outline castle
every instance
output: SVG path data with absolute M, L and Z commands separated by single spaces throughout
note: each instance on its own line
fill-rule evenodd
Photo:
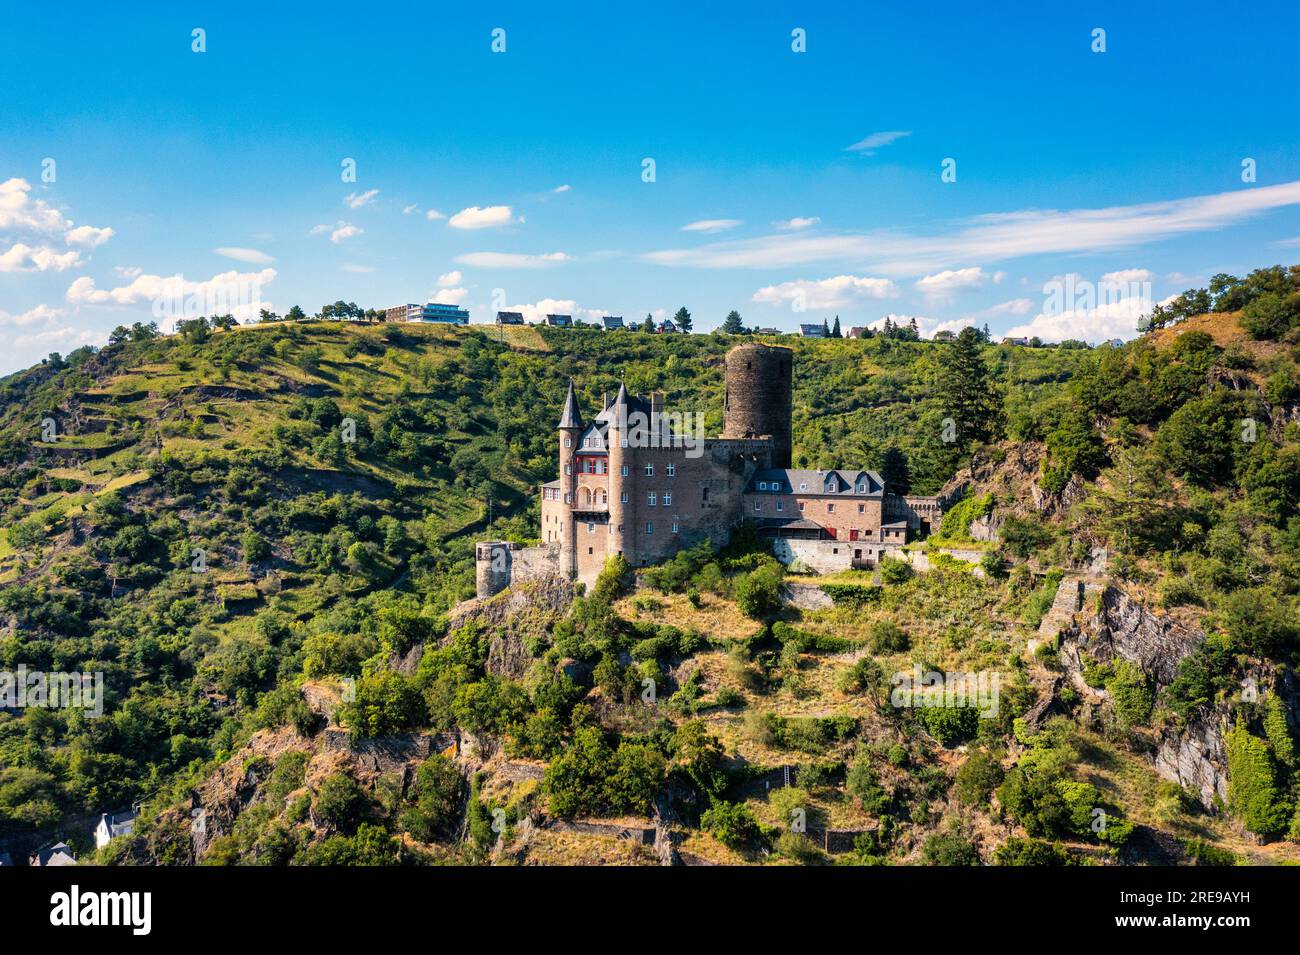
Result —
M 791 468 L 793 351 L 785 347 L 756 343 L 735 346 L 726 355 L 723 433 L 714 439 L 691 434 L 692 416 L 665 412 L 660 396 L 632 396 L 623 385 L 590 421 L 584 420 L 571 379 L 558 426 L 559 478 L 541 486 L 541 544 L 530 548 L 493 540 L 476 545 L 477 596 L 488 597 L 524 577 L 557 572 L 591 586 L 610 556 L 621 554 L 633 567 L 655 564 L 704 539 L 718 547 L 726 544 L 734 527 L 748 519 L 773 540 L 773 552 L 787 564 L 802 564 L 820 572 L 873 567 L 880 557 L 938 526 L 943 511 L 940 498 L 891 494 L 878 472 L 860 469 L 809 470 Z

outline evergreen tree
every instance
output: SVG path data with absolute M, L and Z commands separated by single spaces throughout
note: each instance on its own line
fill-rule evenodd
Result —
M 741 315 L 734 309 L 727 314 L 722 326 L 722 332 L 729 334 L 742 334 L 744 331 Z
M 946 417 L 954 420 L 956 427 L 955 439 L 958 447 L 967 448 L 974 442 L 988 441 L 998 433 L 1001 415 L 1001 398 L 995 389 L 980 349 L 979 335 L 972 327 L 963 329 L 955 340 L 940 352 L 935 385 L 939 408 Z
M 830 338 L 831 334 L 829 326 L 827 320 L 823 319 L 823 338 Z
M 643 323 L 642 322 L 641 330 L 648 333 L 653 333 L 655 329 L 655 324 L 651 314 L 648 312 Z
M 839 315 L 836 315 L 831 332 L 831 337 L 838 339 L 843 338 Z
M 884 450 L 879 468 L 879 472 L 889 492 L 898 495 L 907 495 L 910 490 L 910 471 L 907 455 L 895 445 L 891 445 Z
M 674 321 L 680 331 L 687 333 L 691 332 L 693 325 L 693 321 L 690 313 L 684 305 L 677 310 L 674 316 Z

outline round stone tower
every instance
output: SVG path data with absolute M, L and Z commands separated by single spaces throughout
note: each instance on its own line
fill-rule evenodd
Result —
M 490 597 L 503 590 L 510 585 L 512 578 L 514 544 L 500 541 L 484 541 L 476 544 L 476 596 L 480 598 Z
M 774 441 L 771 468 L 791 468 L 792 436 L 792 375 L 793 353 L 790 348 L 759 343 L 737 345 L 728 351 L 725 361 L 724 438 L 747 438 L 770 435 Z

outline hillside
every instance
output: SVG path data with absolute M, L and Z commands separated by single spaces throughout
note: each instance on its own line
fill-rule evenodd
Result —
M 555 420 L 569 375 L 591 407 L 603 390 L 664 391 L 668 408 L 703 411 L 710 433 L 721 425 L 721 358 L 735 338 L 525 328 L 507 331 L 324 322 L 282 323 L 124 342 L 36 367 L 0 382 L 1 669 L 104 672 L 106 719 L 42 707 L 0 714 L 0 845 L 20 852 L 60 837 L 86 852 L 84 819 L 142 801 L 142 824 L 100 857 L 113 862 L 936 863 L 1300 861 L 1295 815 L 1296 595 L 1300 590 L 1300 379 L 1294 340 L 1250 338 L 1235 313 L 1187 319 L 1122 349 L 979 348 L 1002 411 L 984 443 L 943 442 L 945 343 L 784 340 L 795 348 L 795 465 L 891 464 L 919 494 L 959 488 L 965 497 L 927 544 L 928 571 L 897 566 L 825 579 L 785 572 L 745 533 L 725 553 L 692 552 L 636 578 L 614 566 L 589 595 L 557 580 L 478 603 L 473 596 L 472 542 L 487 536 L 531 542 L 538 532 L 533 487 L 555 476 Z M 998 673 L 997 713 L 890 705 L 891 673 Z M 943 554 L 984 554 L 976 565 Z

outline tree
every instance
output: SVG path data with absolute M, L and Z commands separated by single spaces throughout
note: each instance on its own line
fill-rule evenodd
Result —
M 833 326 L 830 333 L 830 337 L 838 339 L 843 337 L 841 328 L 840 319 L 837 314 L 835 317 Z
M 680 331 L 687 333 L 691 332 L 693 325 L 693 321 L 690 313 L 684 305 L 677 310 L 674 316 L 674 322 Z
M 989 440 L 999 431 L 1001 415 L 1001 398 L 994 388 L 980 349 L 977 332 L 971 326 L 962 329 L 955 340 L 940 351 L 935 386 L 939 409 L 955 423 L 955 441 L 963 446 Z
M 823 319 L 823 338 L 830 338 L 831 334 L 829 326 L 827 320 Z
M 285 319 L 291 321 L 301 321 L 305 320 L 307 316 L 300 306 L 294 304 L 286 314 Z
M 642 322 L 641 331 L 648 333 L 653 333 L 655 329 L 655 324 L 651 314 L 648 312 L 643 323 Z
M 890 445 L 884 450 L 880 465 L 880 474 L 888 491 L 896 495 L 907 495 L 910 491 L 910 473 L 907 455 L 896 445 Z
M 742 334 L 744 330 L 741 317 L 737 310 L 732 309 L 727 315 L 721 327 L 722 331 L 727 334 Z

